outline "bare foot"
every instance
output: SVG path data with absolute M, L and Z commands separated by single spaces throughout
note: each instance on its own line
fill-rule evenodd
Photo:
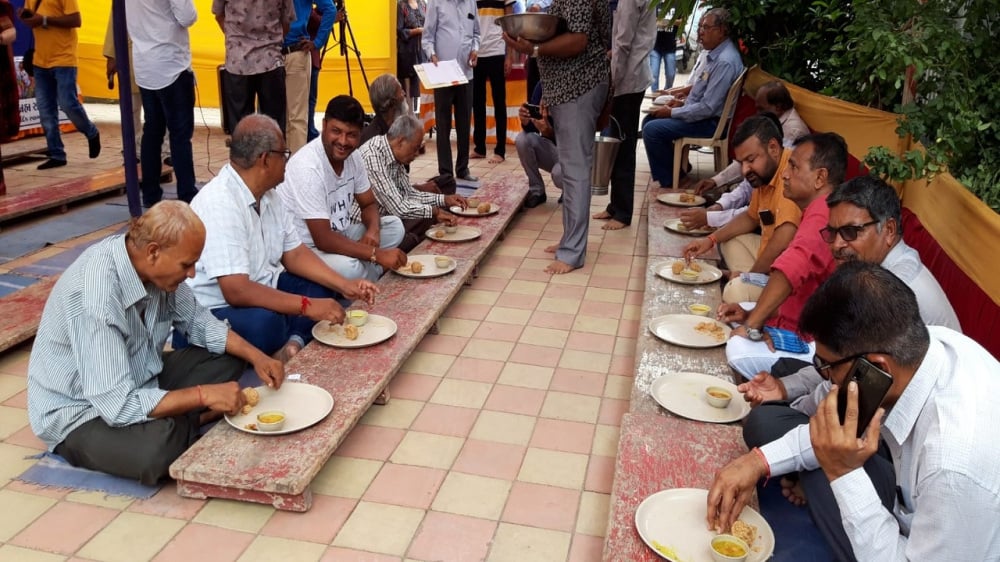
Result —
M 612 215 L 610 214 L 606 211 L 602 211 L 593 215 L 592 216 L 593 219 L 601 220 L 605 220 L 612 219 Z
M 559 260 L 555 260 L 546 267 L 544 271 L 550 274 L 559 275 L 568 273 L 578 268 L 576 268 Z
M 798 479 L 793 480 L 786 477 L 783 477 L 780 482 L 782 487 L 782 493 L 789 502 L 798 507 L 802 507 L 806 505 L 807 501 L 805 493 Z
M 621 222 L 612 218 L 609 222 L 602 226 L 603 231 L 604 230 L 610 231 L 615 230 L 620 230 L 628 226 Z
M 296 341 L 288 341 L 285 345 L 274 354 L 273 358 L 283 363 L 287 363 L 295 355 L 301 350 L 301 346 Z
M 553 244 L 544 248 L 544 252 L 548 253 L 552 253 L 554 254 L 558 249 L 559 245 L 558 244 Z
M 474 151 L 470 153 L 469 158 L 470 159 L 481 159 L 485 158 L 485 155 Z
M 505 159 L 502 155 L 494 154 L 489 157 L 488 162 L 488 163 L 493 164 L 497 164 L 501 163 L 505 161 Z

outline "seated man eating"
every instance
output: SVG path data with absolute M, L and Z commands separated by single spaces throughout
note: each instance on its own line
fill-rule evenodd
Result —
M 406 168 L 417 156 L 422 143 L 423 131 L 422 123 L 411 115 L 405 114 L 396 118 L 390 126 L 387 134 L 373 137 L 360 148 L 361 156 L 382 216 L 393 216 L 403 219 L 408 234 L 419 233 L 420 237 L 414 236 L 404 239 L 403 251 L 409 251 L 419 242 L 423 232 L 436 223 L 455 225 L 458 218 L 444 208 L 454 206 L 464 209 L 468 206 L 463 196 L 427 192 L 416 189 L 410 182 Z M 357 222 L 361 220 L 362 208 L 356 207 L 352 215 L 352 221 Z
M 245 402 L 236 382 L 248 361 L 267 385 L 278 389 L 284 379 L 283 366 L 257 349 L 198 304 L 184 279 L 192 276 L 206 239 L 205 226 L 184 202 L 170 200 L 156 204 L 142 216 L 132 220 L 126 234 L 109 237 L 87 249 L 60 277 L 46 303 L 28 366 L 28 414 L 33 432 L 53 451 L 73 465 L 136 480 L 150 486 L 167 477 L 169 465 L 197 440 L 201 424 L 240 410 Z M 171 327 L 185 334 L 193 346 L 164 353 L 163 345 Z

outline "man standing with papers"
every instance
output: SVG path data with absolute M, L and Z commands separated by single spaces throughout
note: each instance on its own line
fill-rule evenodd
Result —
M 439 174 L 449 174 L 457 178 L 469 181 L 478 181 L 469 171 L 469 149 L 473 68 L 476 64 L 480 39 L 479 19 L 475 0 L 429 0 L 422 41 L 422 46 L 431 63 L 437 65 L 438 61 L 456 60 L 469 82 L 435 89 L 434 96 Z M 453 168 L 450 140 L 452 107 L 454 107 L 454 116 L 457 139 L 457 155 Z

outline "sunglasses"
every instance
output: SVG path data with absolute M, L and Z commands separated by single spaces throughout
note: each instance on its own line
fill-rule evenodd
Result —
M 880 220 L 875 220 L 859 225 L 847 225 L 836 228 L 828 226 L 819 231 L 822 239 L 827 243 L 833 243 L 838 235 L 846 242 L 855 241 L 863 230 L 870 226 L 880 223 Z
M 878 351 L 867 351 L 851 355 L 831 362 L 830 362 L 820 357 L 819 354 L 814 354 L 812 360 L 813 365 L 817 371 L 821 373 L 824 371 L 843 364 L 854 361 L 866 355 L 876 353 L 886 355 L 890 355 L 890 353 Z

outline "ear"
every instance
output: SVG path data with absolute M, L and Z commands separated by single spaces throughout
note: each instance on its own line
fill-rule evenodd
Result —
M 817 190 L 821 189 L 827 184 L 829 176 L 829 170 L 826 168 L 818 168 L 816 176 L 816 184 L 815 186 Z
M 883 228 L 886 232 L 891 244 L 894 243 L 902 237 L 899 224 L 897 222 L 894 218 L 889 218 L 884 222 Z
M 155 242 L 151 242 L 145 246 L 145 256 L 147 261 L 152 264 L 157 262 L 161 255 L 162 249 L 159 244 Z

